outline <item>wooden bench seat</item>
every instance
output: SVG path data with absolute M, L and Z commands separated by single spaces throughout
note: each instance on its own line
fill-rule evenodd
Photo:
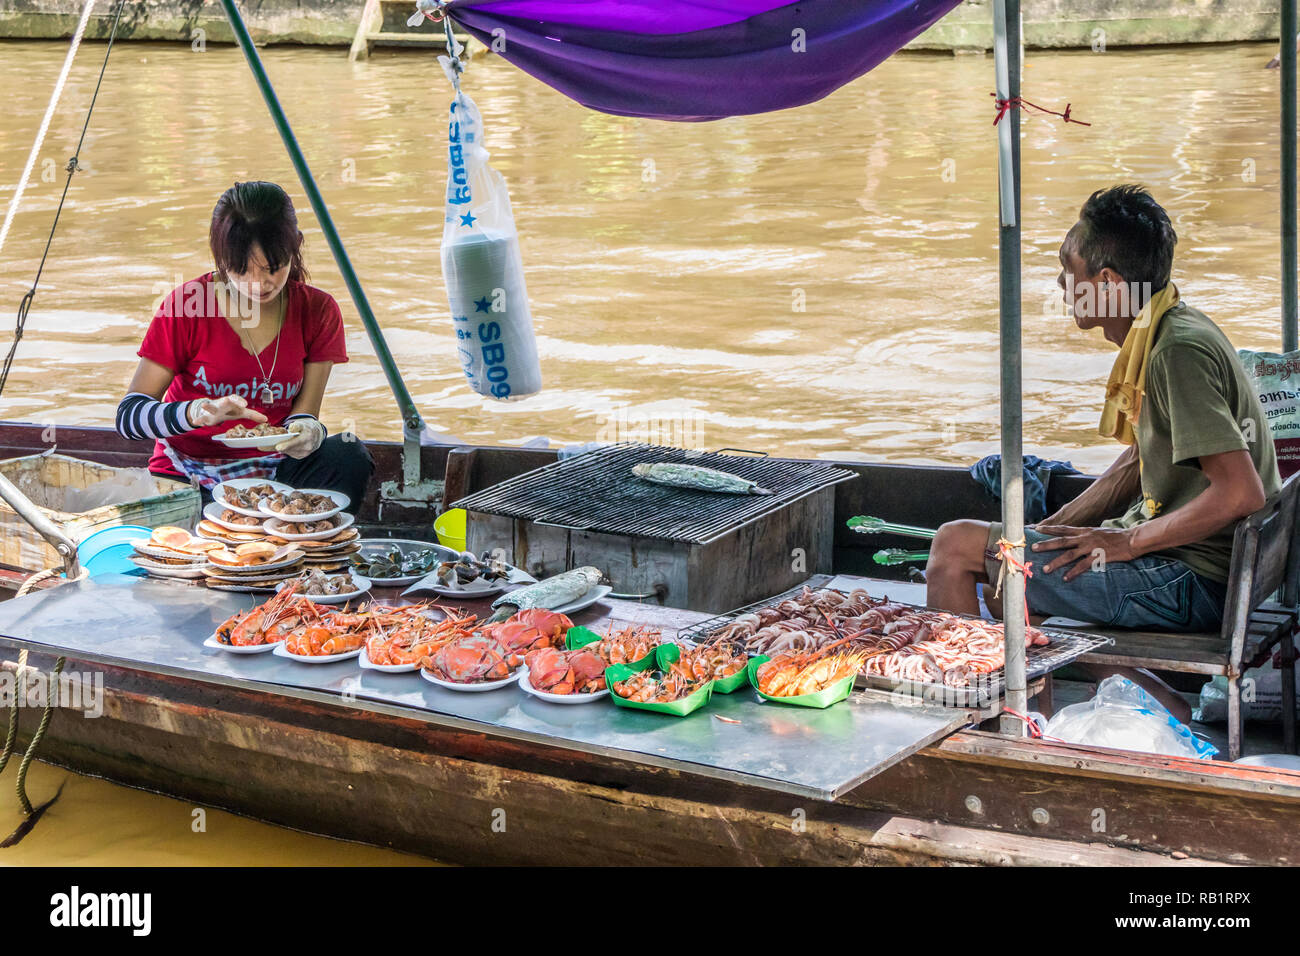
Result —
M 1102 632 L 1113 639 L 1113 644 L 1098 648 L 1081 659 L 1089 661 L 1136 667 L 1158 667 L 1163 670 L 1214 675 L 1226 673 L 1230 655 L 1223 636 L 1220 632 L 1179 633 L 1127 630 L 1088 629 Z M 1260 608 L 1252 615 L 1245 645 L 1245 660 L 1251 661 L 1260 656 L 1269 657 L 1281 636 L 1281 630 L 1295 627 L 1296 615 L 1278 608 L 1277 612 Z

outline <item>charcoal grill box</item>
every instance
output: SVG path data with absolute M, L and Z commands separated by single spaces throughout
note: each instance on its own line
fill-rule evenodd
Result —
M 467 511 L 467 548 L 477 554 L 501 548 L 507 561 L 540 578 L 585 565 L 600 567 L 617 594 L 691 610 L 723 612 L 786 590 L 815 574 L 831 572 L 835 483 L 858 477 L 853 472 L 816 462 L 685 451 L 681 449 L 623 443 L 544 466 L 451 503 Z M 771 495 L 729 495 L 657 485 L 632 476 L 633 464 L 665 461 L 695 464 L 737 474 L 775 492 Z

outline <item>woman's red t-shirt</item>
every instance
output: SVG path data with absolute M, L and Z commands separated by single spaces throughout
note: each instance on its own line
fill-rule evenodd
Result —
M 250 407 L 265 414 L 271 424 L 280 425 L 290 412 L 303 383 L 305 362 L 342 363 L 348 361 L 340 307 L 331 295 L 300 281 L 290 281 L 286 287 L 289 302 L 277 342 L 273 340 L 260 354 L 261 369 L 240 335 L 225 318 L 225 300 L 218 294 L 222 287 L 212 272 L 175 288 L 161 304 L 150 325 L 137 354 L 177 373 L 162 400 L 168 402 L 237 394 L 247 399 Z M 260 449 L 236 449 L 211 441 L 211 436 L 226 431 L 240 422 L 228 421 L 215 426 L 201 427 L 167 439 L 175 451 L 188 458 L 230 460 L 267 455 Z M 176 472 L 160 441 L 148 466 L 155 471 Z M 269 406 L 260 400 L 263 369 L 275 398 Z

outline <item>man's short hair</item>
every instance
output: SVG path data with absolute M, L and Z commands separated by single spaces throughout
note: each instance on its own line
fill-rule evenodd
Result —
M 1119 185 L 1092 193 L 1080 210 L 1079 224 L 1072 233 L 1074 251 L 1084 261 L 1090 275 L 1094 276 L 1108 266 L 1130 283 L 1150 283 L 1151 293 L 1161 291 L 1170 280 L 1177 236 L 1168 215 L 1145 188 L 1137 185 Z

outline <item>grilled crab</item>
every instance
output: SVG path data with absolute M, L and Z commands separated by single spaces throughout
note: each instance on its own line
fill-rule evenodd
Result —
M 572 621 L 565 615 L 539 608 L 520 611 L 506 621 L 491 627 L 491 634 L 515 653 L 520 655 L 546 646 L 561 647 L 569 629 L 574 626 Z
M 529 671 L 528 679 L 532 686 L 538 690 L 555 694 L 593 693 L 604 689 L 605 662 L 595 654 L 585 649 L 562 651 L 552 647 L 542 647 L 526 655 L 525 662 Z
M 480 631 L 465 638 L 455 640 L 441 647 L 432 654 L 425 666 L 439 679 L 457 683 L 475 683 L 505 679 L 522 662 L 522 658 L 492 636 Z

